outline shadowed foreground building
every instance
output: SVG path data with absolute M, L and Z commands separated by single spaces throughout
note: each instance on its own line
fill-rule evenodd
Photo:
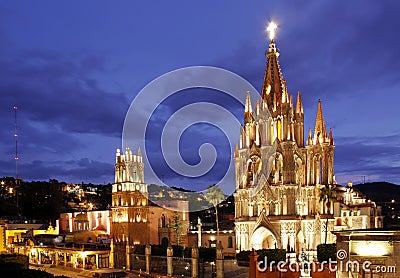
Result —
M 350 230 L 334 232 L 337 238 L 338 262 L 338 266 L 337 277 L 341 278 L 358 277 L 399 277 L 398 271 L 398 267 L 400 263 L 400 229 L 362 229 L 360 230 Z

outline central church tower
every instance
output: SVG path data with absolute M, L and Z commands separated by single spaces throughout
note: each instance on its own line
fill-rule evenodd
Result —
M 145 243 L 150 242 L 149 215 L 148 197 L 147 184 L 144 183 L 144 166 L 140 149 L 139 148 L 137 156 L 128 148 L 126 148 L 125 153 L 121 153 L 117 148 L 115 167 L 115 182 L 112 186 L 112 231 L 114 242 L 127 242 L 131 244 Z
M 240 131 L 240 140 L 234 155 L 236 192 L 235 197 L 235 218 L 237 250 L 244 250 L 270 248 L 284 248 L 290 253 L 299 253 L 303 250 L 311 253 L 315 252 L 317 245 L 325 241 L 326 219 L 333 228 L 333 209 L 328 209 L 325 203 L 319 202 L 321 188 L 335 184 L 333 171 L 334 159 L 334 144 L 331 130 L 327 134 L 327 129 L 324 121 L 321 102 L 319 100 L 315 124 L 314 133 L 310 129 L 306 139 L 304 133 L 304 110 L 300 92 L 297 93 L 296 102 L 288 91 L 278 59 L 280 54 L 274 40 L 275 25 L 269 25 L 270 42 L 266 55 L 267 61 L 260 99 L 253 106 L 250 99 L 251 94 L 247 93 L 244 113 L 244 123 Z M 328 233 L 327 243 L 332 241 L 332 235 Z

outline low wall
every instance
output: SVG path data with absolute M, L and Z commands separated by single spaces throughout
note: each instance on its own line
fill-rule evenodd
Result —
M 285 264 L 278 268 L 278 266 L 268 266 L 263 270 L 259 268 L 257 259 L 258 255 L 253 251 L 250 256 L 249 265 L 249 278 L 297 278 L 301 277 L 301 273 L 302 265 L 298 263 Z M 309 272 L 311 277 L 316 278 L 336 278 L 336 265 L 332 264 L 330 266 L 326 265 L 322 265 L 318 263 L 311 263 Z M 263 263 L 259 267 L 264 267 Z
M 291 268 L 287 267 L 282 267 L 279 271 L 275 266 L 271 269 L 269 268 L 264 272 L 257 270 L 254 276 L 248 278 L 297 278 L 301 277 L 301 264 L 295 266 L 292 263 Z M 311 277 L 316 278 L 336 278 L 336 272 L 330 270 L 326 267 L 321 267 L 321 264 L 313 264 L 311 267 Z M 332 265 L 332 268 L 336 267 Z

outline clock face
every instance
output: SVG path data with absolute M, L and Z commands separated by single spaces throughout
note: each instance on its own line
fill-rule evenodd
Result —
M 138 185 L 136 185 L 136 190 L 140 190 L 140 186 Z

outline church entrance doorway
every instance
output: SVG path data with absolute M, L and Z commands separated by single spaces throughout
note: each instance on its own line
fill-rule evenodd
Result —
M 251 238 L 251 248 L 254 248 L 255 250 L 264 249 L 272 249 L 277 248 L 277 241 L 275 237 L 272 232 L 268 229 L 264 227 L 258 227 L 254 232 Z

